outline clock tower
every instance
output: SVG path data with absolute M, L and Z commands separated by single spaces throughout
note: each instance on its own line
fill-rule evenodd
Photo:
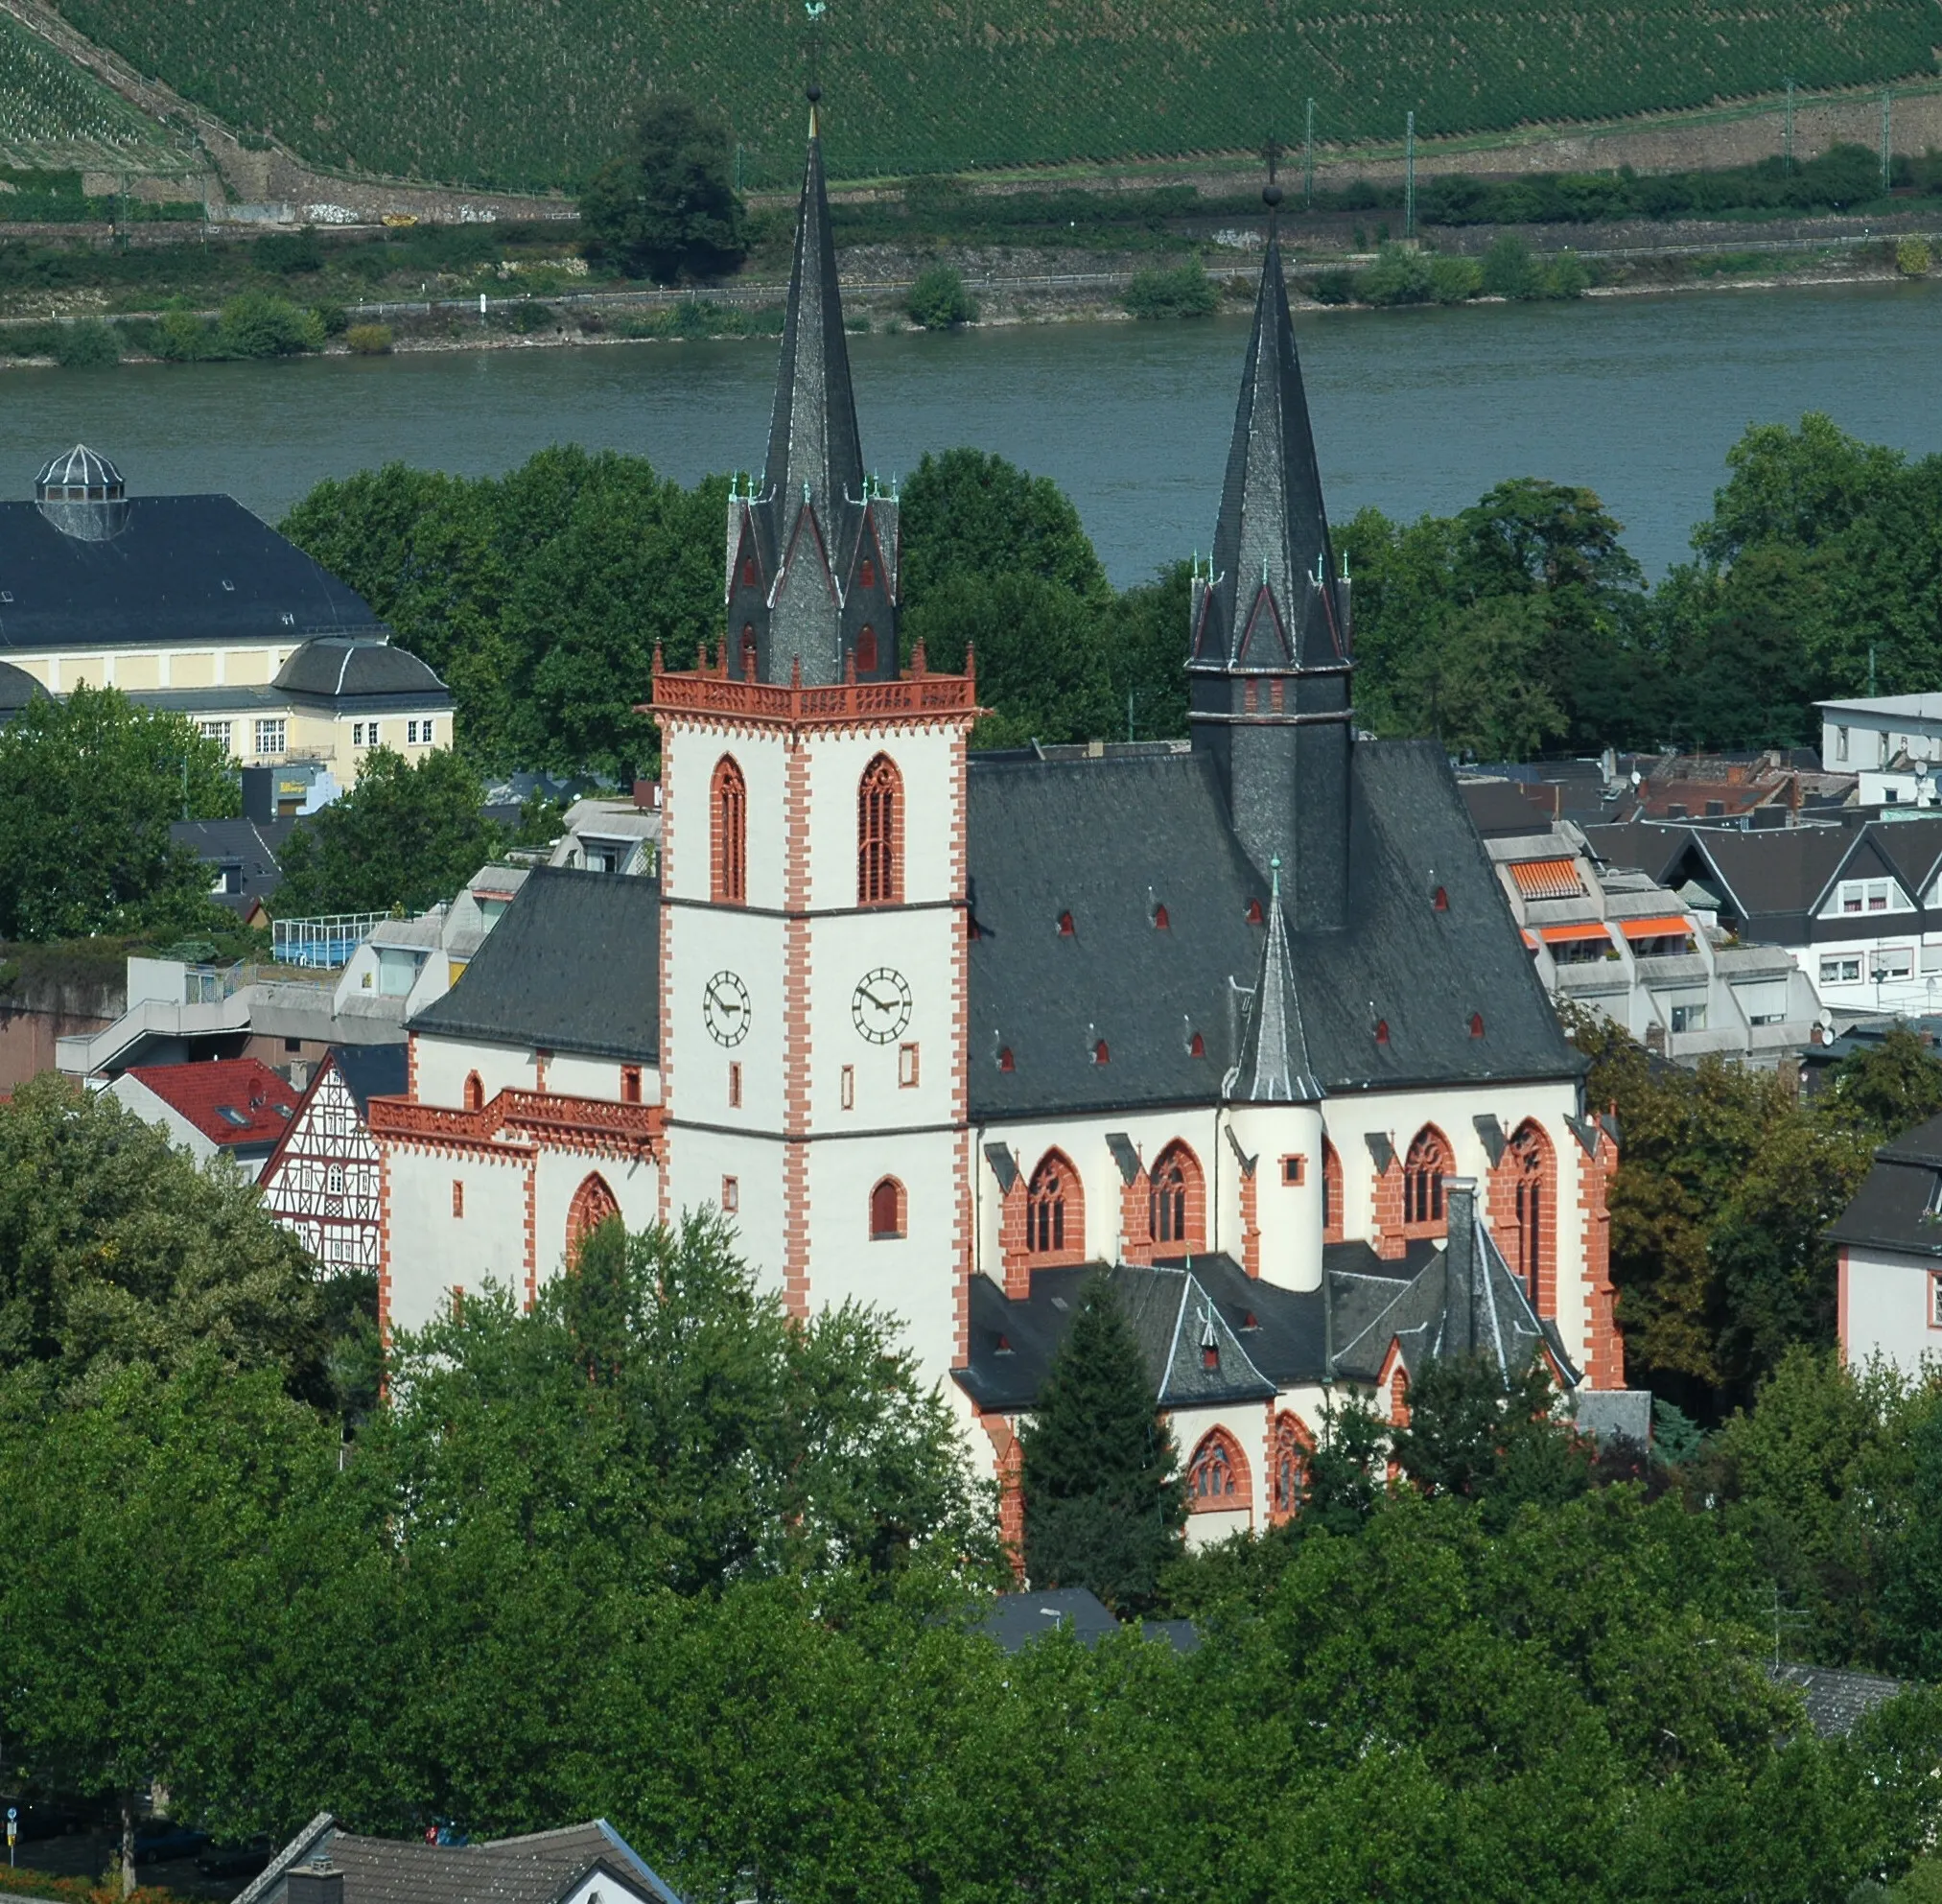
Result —
M 751 1267 L 776 1279 L 796 1314 L 854 1298 L 898 1314 L 924 1366 L 949 1367 L 963 1360 L 963 1266 L 969 1255 L 967 745 L 977 710 L 973 676 L 927 673 L 921 649 L 900 669 L 894 642 L 898 552 L 894 505 L 869 492 L 861 473 L 814 114 L 768 462 L 789 472 L 789 493 L 737 498 L 729 546 L 724 640 L 695 671 L 656 670 L 650 707 L 662 737 L 661 1080 L 667 1134 L 663 1215 L 716 1205 L 731 1216 Z M 843 598 L 861 590 L 885 646 L 874 654 L 851 630 Z M 797 597 L 831 604 L 827 627 L 799 608 L 762 618 L 751 607 L 753 589 L 780 609 Z M 786 503 L 790 532 L 753 539 L 748 525 Z M 790 447 L 808 441 L 845 451 L 805 459 Z

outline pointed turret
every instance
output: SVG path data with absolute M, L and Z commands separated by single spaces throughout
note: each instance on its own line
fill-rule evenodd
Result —
M 1293 974 L 1280 889 L 1279 860 L 1272 866 L 1272 902 L 1267 913 L 1262 960 L 1251 1011 L 1236 1065 L 1226 1080 L 1225 1095 L 1231 1101 L 1261 1103 L 1316 1103 L 1324 1095 L 1311 1067 Z
M 1345 924 L 1348 905 L 1349 583 L 1336 569 L 1287 299 L 1275 211 L 1282 195 L 1272 175 L 1263 196 L 1270 211 L 1268 243 L 1229 453 L 1212 560 L 1193 580 L 1188 665 L 1190 717 L 1195 746 L 1214 755 L 1223 772 L 1236 834 L 1263 874 L 1277 859 L 1286 872 L 1289 910 L 1297 929 L 1332 929 Z
M 811 84 L 808 147 L 764 475 L 731 489 L 726 595 L 733 652 L 738 642 L 737 670 L 770 682 L 787 681 L 798 669 L 804 685 L 834 684 L 853 667 L 858 678 L 891 678 L 897 673 L 897 505 L 864 474 L 820 142 L 819 86 Z

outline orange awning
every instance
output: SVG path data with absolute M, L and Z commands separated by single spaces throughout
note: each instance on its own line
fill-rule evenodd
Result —
M 1583 890 L 1574 861 L 1569 857 L 1510 863 L 1509 870 L 1520 894 L 1527 899 L 1553 899 L 1576 897 Z
M 1627 939 L 1654 938 L 1678 935 L 1690 937 L 1693 930 L 1692 923 L 1682 914 L 1640 919 L 1629 919 L 1620 922 L 1622 931 Z
M 1556 943 L 1595 940 L 1608 940 L 1608 929 L 1603 922 L 1584 922 L 1576 924 L 1542 926 L 1538 929 L 1541 936 L 1546 942 Z

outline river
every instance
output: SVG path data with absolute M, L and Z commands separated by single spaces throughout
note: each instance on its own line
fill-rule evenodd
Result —
M 1654 575 L 1678 558 L 1724 473 L 1724 454 L 1745 426 L 1824 409 L 1848 432 L 1915 453 L 1942 450 L 1942 285 L 1917 283 L 1593 299 L 1563 304 L 1324 314 L 1297 319 L 1325 486 L 1336 521 L 1369 504 L 1396 516 L 1456 511 L 1499 481 L 1523 474 L 1590 485 L 1626 526 L 1627 546 Z M 80 438 L 119 461 L 134 494 L 225 490 L 272 521 L 319 479 L 395 459 L 467 474 L 500 471 L 554 440 L 640 452 L 679 481 L 762 459 L 775 356 L 772 341 L 602 345 L 82 371 L 11 369 L 0 374 L 0 414 L 12 469 L 0 493 L 27 494 L 37 460 Z M 884 477 L 910 470 L 924 450 L 976 443 L 1051 478 L 1072 496 L 1114 582 L 1126 584 L 1210 541 L 1247 332 L 1243 317 L 1173 324 L 1071 323 L 851 340 L 865 454 Z

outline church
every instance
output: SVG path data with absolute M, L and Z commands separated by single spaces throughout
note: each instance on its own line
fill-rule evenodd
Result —
M 854 1298 L 892 1310 L 1001 1479 L 1086 1279 L 1103 1269 L 1116 1282 L 1187 1468 L 1197 1540 L 1286 1516 L 1333 1390 L 1353 1389 L 1405 1420 L 1412 1369 L 1441 1351 L 1543 1357 L 1580 1402 L 1625 1385 L 1608 1267 L 1606 1188 L 1618 1160 L 1437 745 L 1368 739 L 1354 724 L 1351 583 L 1332 551 L 1268 188 L 1270 232 L 1212 548 L 1181 639 L 1191 692 L 1188 740 L 972 752 L 978 680 L 901 659 L 898 502 L 867 477 L 856 421 L 812 87 L 808 153 L 765 468 L 727 506 L 722 639 L 697 670 L 654 670 L 647 708 L 661 730 L 664 835 L 657 878 L 535 872 L 457 985 L 410 1022 L 407 1093 L 368 1107 L 382 1171 L 381 1301 L 386 1327 L 421 1325 L 488 1277 L 531 1298 L 605 1215 L 643 1225 L 712 1205 L 728 1215 L 747 1258 L 798 1313 Z

